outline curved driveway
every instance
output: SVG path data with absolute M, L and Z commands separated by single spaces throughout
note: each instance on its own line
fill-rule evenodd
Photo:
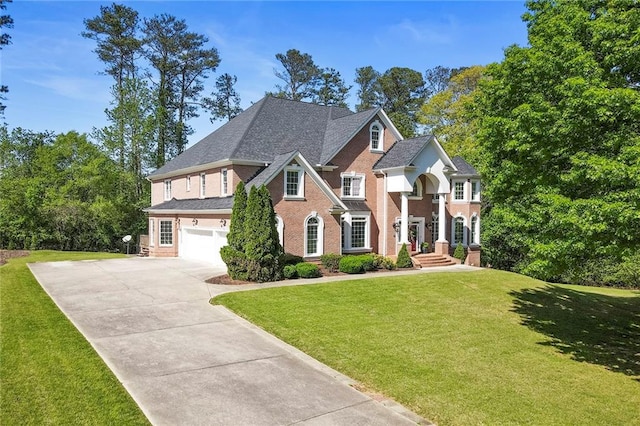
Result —
M 83 334 L 116 375 L 154 425 L 291 425 L 402 425 L 425 421 L 391 401 L 377 401 L 353 388 L 349 379 L 238 317 L 223 307 L 209 305 L 210 296 L 231 290 L 228 286 L 207 285 L 203 280 L 224 271 L 180 259 L 129 258 L 110 260 L 29 264 L 31 271 L 53 300 Z

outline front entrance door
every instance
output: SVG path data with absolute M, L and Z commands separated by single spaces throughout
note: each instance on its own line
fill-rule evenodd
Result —
M 409 228 L 409 240 L 411 244 L 411 251 L 413 252 L 417 251 L 420 243 L 419 223 L 410 223 Z

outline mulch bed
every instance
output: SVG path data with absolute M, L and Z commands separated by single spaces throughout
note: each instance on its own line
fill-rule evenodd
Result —
M 24 250 L 0 250 L 0 266 L 6 264 L 9 259 L 28 256 L 31 252 Z

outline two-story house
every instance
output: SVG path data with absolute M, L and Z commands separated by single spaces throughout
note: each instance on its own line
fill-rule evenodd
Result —
M 325 253 L 351 253 L 372 252 L 395 256 L 404 242 L 415 253 L 424 241 L 429 242 L 433 252 L 447 255 L 460 243 L 468 250 L 467 263 L 480 265 L 480 181 L 477 172 L 460 157 L 449 158 L 433 135 L 404 140 L 382 109 L 378 108 L 356 113 L 344 108 L 323 106 L 267 96 L 147 177 L 152 183 L 151 206 L 148 210 L 150 256 L 175 256 L 202 260 L 222 266 L 219 249 L 226 244 L 235 187 L 241 179 L 248 187 L 266 185 L 272 196 L 281 243 L 286 252 L 314 259 Z

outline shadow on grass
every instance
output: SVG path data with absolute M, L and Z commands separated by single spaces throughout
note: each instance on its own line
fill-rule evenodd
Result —
M 549 337 L 549 341 L 541 342 L 540 344 L 554 347 L 562 353 L 571 355 L 575 360 L 604 366 L 613 371 L 633 376 L 640 382 L 640 297 L 618 297 L 577 291 L 558 286 L 549 285 L 543 288 L 514 291 L 509 294 L 515 298 L 513 311 L 522 316 L 522 324 Z

